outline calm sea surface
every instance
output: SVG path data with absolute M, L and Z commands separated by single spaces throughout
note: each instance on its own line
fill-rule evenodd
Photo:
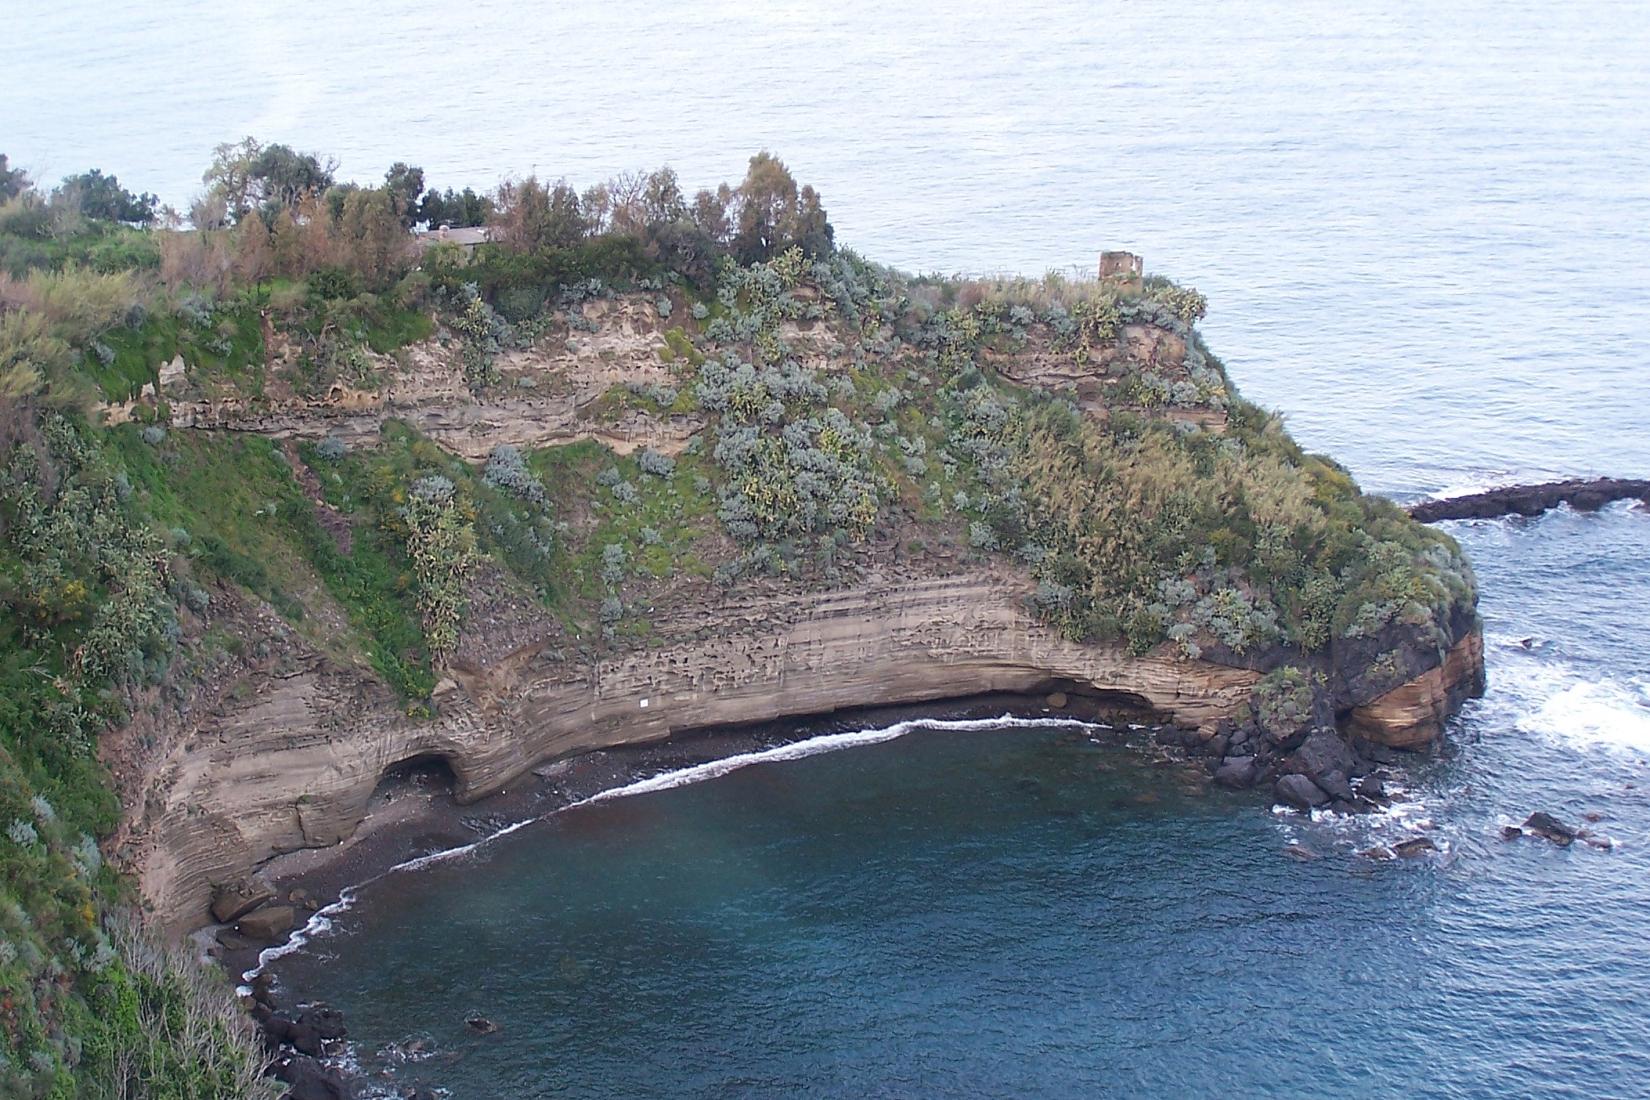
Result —
M 587 808 L 500 841 L 481 860 L 397 876 L 279 973 L 346 1009 L 363 1063 L 413 1036 L 433 1039 L 436 1057 L 401 1064 L 402 1080 L 442 1084 L 454 1097 L 1344 1094 L 1650 1096 L 1650 514 L 1620 505 L 1601 514 L 1456 526 L 1483 583 L 1492 693 L 1459 718 L 1443 756 L 1410 768 L 1408 805 L 1376 822 L 1315 822 L 1274 814 L 1260 797 L 1188 797 L 1176 777 L 1066 730 L 932 731 Z M 691 186 L 738 178 L 751 151 L 772 147 L 825 196 L 840 242 L 905 269 L 1029 272 L 1090 265 L 1100 248 L 1125 246 L 1212 298 L 1207 334 L 1247 395 L 1286 412 L 1298 437 L 1348 464 L 1367 487 L 1404 497 L 1569 473 L 1650 473 L 1650 5 L 1624 2 L 1103 4 L 403 3 L 106 5 L 12 0 L 0 36 L 0 150 L 47 180 L 95 165 L 185 207 L 214 144 L 250 133 L 337 155 L 343 176 L 374 177 L 397 158 L 423 165 L 434 184 L 483 187 L 530 170 L 580 183 L 670 162 Z M 1499 842 L 1498 825 L 1537 809 L 1600 814 L 1613 851 Z M 1446 851 L 1437 861 L 1375 865 L 1352 853 L 1427 824 Z M 463 1032 L 469 1011 L 501 1023 L 492 1037 Z M 1305 863 L 1280 854 L 1292 842 L 1323 854 Z

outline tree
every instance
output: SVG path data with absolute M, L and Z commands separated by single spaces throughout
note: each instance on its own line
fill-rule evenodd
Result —
M 833 233 L 817 193 L 810 187 L 800 189 L 785 164 L 766 150 L 751 158 L 747 174 L 737 193 L 736 227 L 731 245 L 734 254 L 743 264 L 764 261 L 793 246 L 801 247 L 807 255 L 821 255 L 831 251 Z
M 524 180 L 501 185 L 492 222 L 500 240 L 514 251 L 528 253 L 549 249 L 570 247 L 584 241 L 588 230 L 577 193 L 563 180 L 548 188 L 532 175 Z
M 399 208 L 400 196 L 386 188 L 356 189 L 347 196 L 338 225 L 338 232 L 344 243 L 343 251 L 350 267 L 370 285 L 382 285 L 399 270 L 411 247 L 411 242 Z
M 397 161 L 385 174 L 385 188 L 396 205 L 397 212 L 405 226 L 409 228 L 419 219 L 420 206 L 419 201 L 425 186 L 423 169 Z
M 233 231 L 236 276 L 241 282 L 255 283 L 267 276 L 273 264 L 271 233 L 261 216 L 244 218 Z
M 702 189 L 695 196 L 690 213 L 691 220 L 705 236 L 719 245 L 726 245 L 731 235 L 729 211 L 734 199 L 733 191 L 724 182 L 715 193 Z
M 201 178 L 208 192 L 196 205 L 198 212 L 208 215 L 221 210 L 221 217 L 227 220 L 237 220 L 245 215 L 253 203 L 251 168 L 263 150 L 260 143 L 249 135 L 237 143 L 221 143 L 214 148 L 214 159 Z M 211 228 L 196 218 L 196 228 Z
M 494 207 L 490 200 L 467 187 L 461 194 L 449 188 L 443 193 L 431 188 L 424 196 L 420 206 L 420 219 L 434 229 L 446 224 L 453 227 L 470 227 L 485 225 Z
M 158 197 L 152 194 L 134 194 L 121 187 L 116 177 L 94 170 L 65 178 L 56 193 L 82 215 L 89 219 L 146 225 L 154 221 L 159 203 Z
M 31 189 L 34 183 L 22 168 L 10 168 L 7 155 L 0 153 L 0 202 L 5 202 Z
M 305 196 L 324 193 L 333 184 L 336 165 L 330 158 L 324 164 L 316 154 L 298 152 L 284 144 L 264 146 L 251 136 L 237 143 L 224 143 L 215 148 L 213 162 L 201 179 L 207 186 L 207 211 L 221 201 L 227 220 L 238 221 L 254 209 L 262 208 L 267 215 L 266 221 L 272 223 L 278 209 L 294 209 Z
M 686 216 L 687 208 L 677 175 L 674 170 L 666 166 L 649 175 L 640 194 L 645 223 L 651 227 L 666 225 L 679 221 Z
M 307 195 L 325 193 L 333 184 L 336 164 L 329 159 L 324 165 L 314 153 L 300 153 L 283 143 L 264 148 L 250 166 L 249 170 L 254 189 L 266 208 L 291 208 Z

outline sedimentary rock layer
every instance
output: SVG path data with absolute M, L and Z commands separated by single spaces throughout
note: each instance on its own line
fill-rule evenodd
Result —
M 544 759 L 603 747 L 656 740 L 693 728 L 823 713 L 846 707 L 926 701 L 993 691 L 1030 691 L 1057 679 L 1087 686 L 1192 728 L 1233 714 L 1259 677 L 1254 671 L 1162 656 L 1132 657 L 1119 647 L 1074 644 L 1037 622 L 1024 607 L 1024 582 L 1005 572 L 983 571 L 944 578 L 908 580 L 815 595 L 745 596 L 702 611 L 696 626 L 653 648 L 593 662 L 563 659 L 531 643 L 484 666 L 459 667 L 437 692 L 438 719 L 409 720 L 383 688 L 359 673 L 334 667 L 316 653 L 290 663 L 282 674 L 255 677 L 251 695 L 226 694 L 157 768 L 143 819 L 141 886 L 164 920 L 176 928 L 201 920 L 215 883 L 229 882 L 281 851 L 334 844 L 353 831 L 387 767 L 430 755 L 448 762 L 464 800 L 500 790 Z M 1445 664 L 1358 711 L 1358 721 L 1387 740 L 1418 742 L 1431 734 L 1457 678 L 1475 672 L 1473 636 Z
M 385 768 L 429 754 L 446 759 L 466 800 L 496 791 L 547 758 L 613 745 L 648 741 L 700 727 L 822 713 L 845 707 L 923 701 L 998 690 L 1023 692 L 1057 678 L 1093 686 L 1192 727 L 1228 714 L 1246 698 L 1257 673 L 1198 662 L 1131 657 L 1120 648 L 1073 644 L 1036 622 L 1023 607 L 1024 591 L 1012 577 L 985 572 L 808 596 L 749 597 L 704 610 L 698 631 L 657 647 L 595 662 L 565 661 L 529 646 L 488 666 L 457 669 L 436 695 L 442 716 L 435 721 L 406 719 L 383 689 L 314 655 L 282 676 L 260 677 L 251 698 L 224 698 L 190 744 L 179 744 L 164 767 L 146 819 L 150 837 L 140 874 L 144 891 L 171 924 L 199 919 L 214 883 L 228 881 L 280 851 L 335 843 L 353 830 Z

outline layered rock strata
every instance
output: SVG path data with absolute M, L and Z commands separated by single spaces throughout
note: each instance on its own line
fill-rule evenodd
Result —
M 946 699 L 990 691 L 1032 692 L 1055 682 L 1080 686 L 1190 731 L 1210 729 L 1242 707 L 1260 674 L 1254 670 L 1160 656 L 1134 657 L 1117 647 L 1072 643 L 1039 623 L 1026 609 L 1024 584 L 1011 574 L 985 571 L 949 577 L 901 580 L 849 592 L 731 598 L 656 647 L 596 661 L 568 660 L 533 642 L 486 663 L 457 667 L 437 691 L 438 719 L 409 719 L 385 689 L 359 672 L 338 668 L 314 652 L 283 658 L 281 668 L 250 679 L 253 691 L 224 691 L 153 769 L 147 806 L 130 839 L 140 841 L 143 892 L 172 927 L 200 922 L 216 884 L 231 882 L 280 851 L 335 844 L 353 831 L 387 768 L 425 756 L 445 760 L 465 801 L 497 791 L 548 758 L 600 748 L 657 740 L 695 728 L 819 714 L 842 708 Z M 1417 744 L 1434 732 L 1475 644 L 1475 634 L 1456 647 L 1464 655 L 1359 708 L 1357 721 L 1395 743 Z

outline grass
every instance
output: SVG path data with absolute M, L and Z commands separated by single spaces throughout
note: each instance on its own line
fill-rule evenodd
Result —
M 96 353 L 86 353 L 83 368 L 111 401 L 132 400 L 145 384 L 157 384 L 160 366 L 181 354 L 198 382 L 221 382 L 238 391 L 253 394 L 262 392 L 264 345 L 260 316 L 254 307 L 243 303 L 221 307 L 213 312 L 214 324 L 210 332 L 191 326 L 175 314 L 151 314 L 137 329 L 122 327 L 106 331 L 99 341 L 114 354 L 111 362 L 105 364 Z
M 277 446 L 263 437 L 173 433 L 159 446 L 146 445 L 133 425 L 109 433 L 150 514 L 163 528 L 180 528 L 188 533 L 187 557 L 198 567 L 263 597 L 287 619 L 298 625 L 307 617 L 303 594 L 313 592 L 317 581 L 345 613 L 357 638 L 315 638 L 333 652 L 364 651 L 371 665 L 404 699 L 426 699 L 434 686 L 419 620 L 408 593 L 406 563 L 392 539 L 372 522 L 355 524 L 349 554 L 339 550 Z M 329 502 L 355 512 L 357 502 L 370 495 L 370 472 L 361 458 L 333 465 L 309 456 Z
M 679 573 L 708 577 L 713 570 L 700 554 L 701 540 L 715 527 L 715 497 L 695 490 L 695 477 L 712 477 L 714 466 L 701 456 L 680 455 L 670 476 L 660 477 L 642 472 L 635 455 L 621 457 L 593 440 L 536 451 L 529 461 L 546 485 L 562 516 L 585 515 L 585 520 L 568 532 L 568 587 L 574 597 L 589 604 L 599 603 L 608 593 L 602 578 L 602 553 L 607 546 L 617 544 L 625 548 L 630 571 L 658 581 Z M 611 487 L 599 485 L 598 476 L 611 467 L 638 492 L 635 502 L 622 501 Z M 657 543 L 646 544 L 642 533 L 648 528 L 660 535 Z

